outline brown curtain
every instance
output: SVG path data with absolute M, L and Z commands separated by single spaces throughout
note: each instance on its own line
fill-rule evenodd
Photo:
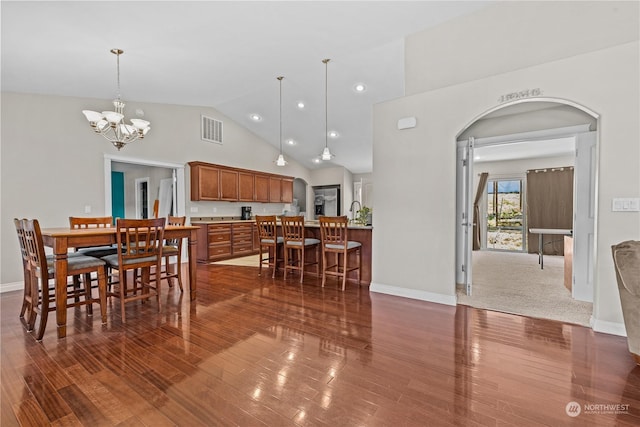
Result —
M 475 196 L 473 208 L 474 209 L 473 216 L 473 250 L 479 250 L 481 246 L 481 229 L 479 221 L 480 219 L 479 207 L 479 203 L 481 199 L 487 184 L 488 178 L 488 173 L 486 172 L 481 173 L 477 189 Z
M 527 182 L 526 192 L 528 228 L 573 229 L 573 186 L 574 174 L 573 167 L 564 167 L 551 169 L 527 170 Z M 543 253 L 551 255 L 564 255 L 563 236 L 559 235 L 544 235 Z M 537 253 L 539 246 L 539 234 L 528 233 L 528 253 Z

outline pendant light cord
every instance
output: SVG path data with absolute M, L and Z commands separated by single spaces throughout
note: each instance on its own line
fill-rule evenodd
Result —
M 276 78 L 279 80 L 279 116 L 280 114 L 279 122 L 280 120 L 279 127 L 279 142 L 280 152 L 281 156 L 283 154 L 282 145 L 282 81 L 284 78 L 284 76 L 280 76 Z
M 325 148 L 329 147 L 328 146 L 328 63 L 331 59 L 325 59 L 322 61 L 325 65 Z

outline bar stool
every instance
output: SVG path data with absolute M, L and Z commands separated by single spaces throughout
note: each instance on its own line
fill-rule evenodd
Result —
M 274 278 L 276 272 L 278 260 L 277 256 L 278 252 L 278 247 L 283 245 L 284 241 L 283 237 L 277 235 L 277 220 L 275 215 L 265 216 L 256 215 L 256 221 L 258 229 L 259 243 L 259 275 L 261 275 L 262 266 L 273 267 L 272 279 Z M 266 248 L 268 256 L 267 258 L 263 258 L 264 248 Z M 271 256 L 271 252 L 273 252 L 273 256 Z
M 319 275 L 319 254 L 320 240 L 313 238 L 305 238 L 304 216 L 290 216 L 292 217 L 283 216 L 281 220 L 283 232 L 284 250 L 284 279 L 286 280 L 288 270 L 300 270 L 300 283 L 303 282 L 304 269 L 306 265 L 316 265 L 316 274 Z M 305 261 L 305 254 L 309 248 L 315 248 L 315 260 L 309 262 Z M 298 259 L 292 256 L 294 252 L 298 252 Z
M 165 264 L 161 279 L 166 279 L 170 287 L 174 287 L 172 282 L 173 278 L 177 278 L 178 284 L 181 292 L 183 292 L 183 288 L 181 274 L 182 244 L 182 238 L 175 239 L 165 239 L 164 245 L 162 251 L 162 255 L 165 260 Z M 166 226 L 184 226 L 186 222 L 186 217 L 184 216 L 178 217 L 168 216 Z M 176 257 L 175 271 L 171 271 L 170 257 Z
M 357 270 L 357 282 L 360 286 L 361 266 L 361 242 L 348 241 L 348 218 L 344 216 L 330 217 L 322 215 L 319 219 L 323 260 L 322 286 L 324 287 L 327 275 L 342 277 L 342 290 L 345 290 L 347 276 L 350 271 Z M 349 267 L 348 256 L 351 253 L 355 253 L 357 258 L 357 266 Z M 335 263 L 330 265 L 328 262 L 328 254 L 335 254 Z M 343 262 L 341 267 L 340 263 L 341 254 Z

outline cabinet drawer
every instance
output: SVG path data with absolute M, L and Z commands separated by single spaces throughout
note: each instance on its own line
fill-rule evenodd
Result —
M 241 249 L 245 249 L 252 250 L 253 245 L 251 241 L 250 240 L 246 240 L 244 241 L 234 242 L 233 247 L 235 253 L 236 251 L 237 250 Z
M 210 245 L 208 249 L 208 254 L 210 259 L 215 258 L 231 255 L 231 249 L 230 245 Z
M 252 223 L 248 223 L 246 224 L 233 224 L 233 229 L 234 233 L 237 232 L 250 232 L 252 229 L 253 225 Z
M 250 236 L 242 239 L 234 239 L 233 244 L 234 249 L 237 247 L 243 246 L 247 246 L 251 248 L 252 248 L 253 244 L 251 237 Z

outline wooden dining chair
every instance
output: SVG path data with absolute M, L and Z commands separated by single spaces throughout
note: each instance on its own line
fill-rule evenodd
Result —
M 151 268 L 155 268 L 156 273 L 161 271 L 162 254 L 164 237 L 165 218 L 157 219 L 117 219 L 116 223 L 117 233 L 117 253 L 102 258 L 110 268 L 118 271 L 120 279 L 114 290 L 109 290 L 106 295 L 120 298 L 121 318 L 123 323 L 126 323 L 125 303 L 140 300 L 147 300 L 152 297 L 156 298 L 158 308 L 160 312 L 160 297 L 161 291 L 160 282 L 161 274 L 151 275 Z M 134 270 L 132 288 L 128 287 L 127 271 Z M 135 269 L 141 269 L 140 280 L 135 280 Z
M 348 218 L 344 216 L 331 217 L 327 216 L 321 216 L 319 220 L 321 236 L 321 242 L 323 262 L 322 275 L 322 287 L 324 287 L 327 275 L 335 276 L 342 279 L 342 290 L 345 290 L 347 276 L 350 271 L 356 270 L 357 276 L 357 282 L 360 286 L 361 266 L 361 242 L 348 241 Z M 356 253 L 356 265 L 349 267 L 348 256 L 352 253 Z M 335 262 L 332 264 L 328 264 L 329 254 L 333 254 Z M 342 266 L 340 263 L 340 258 L 342 258 Z
M 113 225 L 113 217 L 109 216 L 105 217 L 79 217 L 69 216 L 69 222 L 70 228 L 75 229 L 98 228 L 111 228 Z M 89 256 L 100 258 L 107 255 L 111 255 L 117 253 L 117 247 L 112 245 L 108 246 L 87 247 L 83 248 L 76 248 L 77 251 Z
M 23 321 L 28 331 L 31 331 L 29 317 L 24 321 L 24 316 L 28 309 L 29 316 L 32 312 L 31 308 L 33 303 L 31 284 L 31 277 L 29 265 L 29 255 L 27 251 L 24 232 L 24 220 L 14 218 L 14 224 L 16 229 L 22 258 L 24 287 L 22 304 L 19 316 Z
M 35 339 L 41 341 L 45 332 L 49 312 L 56 310 L 56 304 L 65 304 L 69 307 L 87 305 L 87 314 L 92 315 L 92 306 L 95 302 L 100 303 L 102 324 L 107 323 L 106 306 L 106 281 L 105 261 L 98 258 L 83 255 L 71 256 L 67 257 L 67 276 L 82 275 L 86 273 L 96 272 L 98 279 L 98 289 L 99 297 L 95 298 L 92 294 L 90 283 L 86 282 L 83 290 L 72 288 L 67 294 L 67 301 L 55 301 L 55 287 L 50 285 L 50 281 L 54 279 L 54 271 L 53 260 L 45 255 L 44 244 L 38 220 L 22 219 L 22 225 L 25 249 L 28 258 L 27 267 L 28 280 L 30 287 L 28 308 L 30 312 L 28 318 L 28 330 L 34 329 L 37 316 L 41 316 Z
M 178 238 L 176 239 L 165 239 L 162 251 L 162 255 L 164 258 L 164 268 L 161 279 L 166 279 L 171 288 L 173 285 L 173 279 L 176 278 L 181 292 L 183 292 L 183 288 L 181 271 L 183 238 Z M 168 216 L 166 226 L 184 226 L 186 222 L 186 216 Z M 176 257 L 176 262 L 172 268 L 170 261 L 171 257 Z
M 161 281 L 166 279 L 170 287 L 173 287 L 173 279 L 176 278 L 181 292 L 183 292 L 183 288 L 181 271 L 183 238 L 178 238 L 174 239 L 166 239 L 163 246 L 162 255 L 164 259 L 164 266 L 161 272 Z M 166 226 L 184 226 L 186 222 L 186 216 L 177 217 L 175 216 L 168 216 L 167 219 Z M 170 262 L 172 257 L 176 257 L 176 263 L 172 266 Z M 138 277 L 138 269 L 135 273 L 136 281 Z M 151 274 L 155 274 L 154 270 Z
M 275 277 L 278 261 L 278 249 L 282 246 L 284 241 L 283 237 L 277 235 L 277 219 L 275 215 L 262 216 L 256 215 L 255 217 L 258 229 L 259 245 L 259 275 L 261 275 L 263 265 L 266 265 L 268 268 L 273 267 L 272 277 Z M 266 250 L 267 258 L 262 257 Z
M 316 274 L 319 275 L 319 264 L 320 256 L 319 252 L 320 244 L 320 239 L 305 237 L 304 216 L 283 216 L 281 219 L 283 235 L 284 263 L 284 279 L 286 280 L 288 270 L 296 270 L 300 271 L 300 283 L 303 283 L 304 270 L 306 265 L 316 265 Z M 308 249 L 315 249 L 315 258 L 310 261 L 306 261 L 306 253 Z
M 95 217 L 83 217 L 69 216 L 69 224 L 71 229 L 105 228 L 109 228 L 113 227 L 113 216 Z M 105 245 L 103 246 L 96 246 L 75 248 L 76 252 L 89 256 L 99 258 L 117 253 L 117 247 L 114 245 Z M 118 280 L 111 274 L 111 269 L 107 268 L 108 281 L 108 286 L 110 286 Z M 85 274 L 84 279 L 86 281 L 91 281 L 91 274 Z M 76 288 L 79 287 L 78 276 L 74 277 L 74 281 Z

